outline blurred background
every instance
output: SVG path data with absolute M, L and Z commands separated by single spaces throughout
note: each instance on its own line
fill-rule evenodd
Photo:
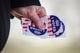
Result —
M 79 43 L 80 39 L 80 21 L 79 23 L 80 19 L 80 0 L 40 0 L 40 1 L 42 5 L 43 6 L 44 6 L 46 10 L 48 15 L 55 15 L 59 17 L 64 23 L 66 28 L 65 33 L 64 32 L 65 37 L 59 38 L 45 39 L 35 38 L 37 37 L 26 36 L 22 34 L 22 30 L 21 21 L 16 18 L 12 19 L 11 20 L 11 25 L 10 34 L 6 45 L 2 53 L 80 53 L 80 41 Z

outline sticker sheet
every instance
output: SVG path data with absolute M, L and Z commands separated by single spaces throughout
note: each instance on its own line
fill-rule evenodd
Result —
M 65 25 L 64 24 L 58 17 L 54 15 L 49 15 L 51 16 L 46 16 L 41 18 L 41 19 L 43 22 L 45 26 L 45 29 L 42 31 L 36 27 L 36 26 L 32 24 L 31 20 L 27 18 L 22 18 L 22 26 L 23 34 L 24 34 L 28 36 L 36 36 L 40 38 L 56 38 L 62 36 L 65 31 Z

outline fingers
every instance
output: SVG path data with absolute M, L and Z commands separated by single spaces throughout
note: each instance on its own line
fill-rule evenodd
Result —
M 36 26 L 37 27 L 41 30 L 44 30 L 44 25 L 42 21 L 39 17 L 37 13 L 36 14 L 36 9 L 32 9 L 31 11 L 30 9 L 28 16 L 29 14 L 29 18 L 33 21 Z
M 37 12 L 39 16 L 39 17 L 43 17 L 47 15 L 46 11 L 44 7 L 39 7 L 37 10 Z
M 25 17 L 31 19 L 31 20 L 35 25 L 35 26 L 41 30 L 44 30 L 45 27 L 41 19 L 41 17 L 42 17 L 46 16 L 46 12 L 44 8 L 40 6 L 30 6 L 28 7 L 22 7 L 17 9 L 13 11 L 12 10 L 12 15 L 17 17 L 17 18 L 21 19 L 21 17 Z

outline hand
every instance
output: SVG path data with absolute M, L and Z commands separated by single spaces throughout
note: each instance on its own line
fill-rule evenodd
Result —
M 22 7 L 13 9 L 11 12 L 12 15 L 20 19 L 23 17 L 29 18 L 35 25 L 37 27 L 42 30 L 44 30 L 44 26 L 45 28 L 43 21 L 42 23 L 41 17 L 47 16 L 46 15 L 46 11 L 44 7 L 40 6 L 30 6 L 26 7 Z

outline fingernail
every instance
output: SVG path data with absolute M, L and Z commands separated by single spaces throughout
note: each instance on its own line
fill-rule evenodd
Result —
M 44 31 L 45 28 L 44 25 L 42 25 L 39 27 L 40 31 Z
M 37 22 L 36 25 L 40 30 L 41 31 L 43 31 L 45 28 L 44 22 L 41 20 Z
M 44 28 L 40 28 L 40 31 L 44 31 Z

